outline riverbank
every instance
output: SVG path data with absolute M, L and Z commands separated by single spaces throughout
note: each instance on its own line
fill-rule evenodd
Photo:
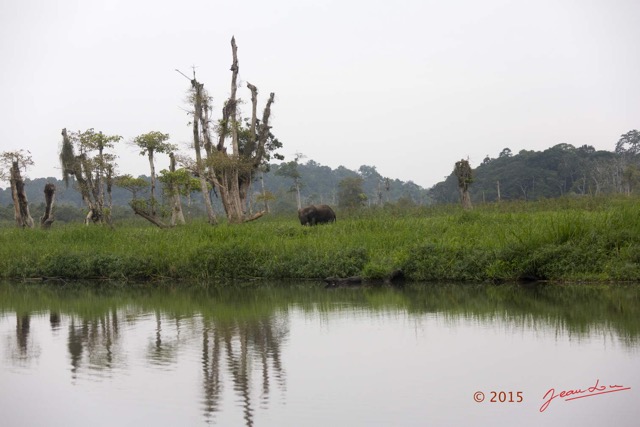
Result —
M 465 212 L 456 206 L 425 208 L 399 212 L 388 208 L 349 214 L 338 212 L 338 221 L 334 224 L 312 227 L 300 227 L 296 217 L 266 217 L 248 224 L 210 226 L 200 222 L 164 231 L 150 226 L 131 226 L 115 224 L 115 228 L 75 225 L 55 225 L 50 231 L 0 228 L 0 277 L 14 279 L 107 280 L 184 280 L 206 282 L 259 279 L 322 279 L 328 277 L 360 276 L 367 280 L 380 280 L 401 269 L 407 281 L 500 281 L 523 280 L 578 281 L 640 281 L 640 206 L 638 198 L 597 198 L 586 197 L 532 202 L 518 202 L 482 205 Z

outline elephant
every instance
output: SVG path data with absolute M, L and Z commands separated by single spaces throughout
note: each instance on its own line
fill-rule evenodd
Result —
M 308 225 L 310 226 L 322 223 L 336 222 L 336 217 L 335 213 L 330 206 L 322 204 L 324 205 L 311 205 L 304 208 L 298 210 L 298 216 L 302 225 Z

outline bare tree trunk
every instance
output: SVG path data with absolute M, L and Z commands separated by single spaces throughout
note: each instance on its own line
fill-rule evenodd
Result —
M 383 194 L 382 190 L 383 182 L 382 180 L 379 180 L 377 185 L 376 192 L 376 198 L 377 196 L 376 204 L 379 206 L 383 206 Z
M 472 181 L 472 171 L 470 166 L 467 160 L 460 160 L 462 161 L 456 162 L 454 171 L 456 176 L 458 179 L 458 187 L 460 192 L 461 198 L 461 202 L 463 209 L 471 209 L 472 207 L 469 191 L 469 187 Z
M 237 46 L 235 42 L 235 37 L 231 39 L 233 62 L 231 68 L 232 72 L 231 93 L 228 101 L 229 109 L 229 126 L 231 130 L 232 148 L 232 153 L 231 157 L 233 161 L 232 166 L 226 173 L 227 178 L 226 182 L 229 192 L 230 200 L 227 201 L 231 211 L 227 212 L 229 221 L 233 223 L 239 223 L 243 222 L 244 213 L 242 207 L 243 205 L 240 194 L 239 172 L 240 164 L 240 155 L 237 124 L 237 101 L 236 97 L 237 89 L 237 77 L 239 69 L 237 55 Z
M 12 192 L 12 196 L 14 204 L 14 214 L 17 226 L 23 228 L 27 227 L 32 228 L 34 227 L 34 222 L 30 214 L 29 209 L 28 202 L 24 187 L 24 182 L 21 176 L 18 161 L 13 161 L 10 173 L 10 183 Z
M 244 222 L 248 222 L 256 220 L 262 217 L 265 213 L 265 211 L 263 210 L 249 216 L 244 219 Z
M 269 98 L 263 111 L 263 116 L 258 131 L 258 138 L 256 150 L 256 154 L 253 160 L 254 162 L 253 166 L 258 167 L 263 158 L 265 154 L 265 145 L 269 137 L 270 129 L 269 121 L 271 113 L 271 107 L 274 102 L 275 94 L 271 92 Z
M 294 182 L 295 189 L 296 191 L 296 195 L 297 209 L 302 209 L 302 204 L 301 200 L 300 187 L 299 180 L 296 178 Z
M 237 45 L 233 36 L 231 41 L 232 51 L 232 56 L 233 60 L 231 68 L 232 73 L 231 90 L 228 102 L 230 107 L 230 122 L 232 138 L 232 153 L 233 157 L 239 157 L 239 146 L 238 141 L 237 126 L 236 122 L 237 118 L 237 102 L 236 98 L 237 90 L 237 77 L 239 69 L 237 54 Z
M 104 193 L 103 176 L 104 158 L 103 153 L 104 147 L 100 145 L 99 150 L 99 165 L 97 173 L 97 194 L 95 198 L 97 202 L 100 215 L 100 221 L 104 223 Z
M 149 215 L 149 214 L 139 209 L 138 210 L 132 202 L 131 206 L 134 211 L 134 213 L 138 215 L 152 223 L 160 228 L 167 228 L 169 227 L 157 218 L 157 217 Z
M 24 228 L 26 224 L 22 216 L 18 190 L 17 185 L 17 180 L 21 178 L 14 178 L 14 168 L 18 163 L 14 163 L 10 171 L 10 179 L 11 191 L 14 208 L 14 216 L 17 227 Z
M 525 202 L 527 199 L 527 195 L 528 187 L 524 184 L 526 183 L 520 183 L 518 184 L 523 194 Z
M 112 218 L 113 202 L 112 191 L 114 175 L 114 171 L 112 165 L 107 165 L 106 176 L 107 202 L 107 214 L 105 215 L 105 219 L 108 225 L 112 228 Z
M 199 125 L 202 119 L 202 96 L 203 84 L 199 83 L 195 78 L 191 82 L 195 92 L 194 97 L 194 109 L 193 132 L 194 148 L 196 155 L 196 166 L 198 178 L 201 186 L 201 191 L 203 196 L 208 218 L 209 224 L 213 225 L 217 224 L 217 220 L 210 198 L 205 174 L 205 170 L 201 154 Z
M 90 221 L 94 223 L 98 223 L 103 221 L 103 212 L 99 197 L 97 188 L 94 183 L 94 179 L 91 174 L 91 168 L 86 163 L 87 161 L 83 154 L 80 161 L 86 164 L 82 168 L 85 172 L 85 176 L 79 179 L 77 178 L 83 174 L 79 172 L 76 176 L 80 185 L 82 195 L 89 210 L 84 224 L 88 225 Z
M 170 224 L 172 226 L 179 224 L 185 224 L 185 220 L 182 209 L 181 200 L 179 189 L 177 183 L 172 183 L 170 188 L 172 203 L 172 212 Z M 170 172 L 174 173 L 176 168 L 176 163 L 175 158 L 173 153 L 169 153 L 170 161 Z
M 470 210 L 472 207 L 470 196 L 468 190 L 460 189 L 461 195 L 461 202 L 463 209 Z
M 56 189 L 55 185 L 51 183 L 47 183 L 44 188 L 45 200 L 45 211 L 43 215 L 40 219 L 41 229 L 49 229 L 54 221 L 53 209 L 55 198 L 55 193 Z
M 387 204 L 390 200 L 390 197 L 391 181 L 389 178 L 385 178 L 385 184 L 386 200 Z
M 214 147 L 208 134 L 208 102 L 202 94 L 202 85 L 193 78 L 192 83 L 195 90 L 194 145 L 198 143 L 197 122 L 201 125 L 207 158 L 207 171 L 204 170 L 199 147 L 196 147 L 197 172 L 202 184 L 204 178 L 213 184 L 222 202 L 229 223 L 240 223 L 260 217 L 264 211 L 246 218 L 248 199 L 253 175 L 263 161 L 265 153 L 265 144 L 270 136 L 269 127 L 270 108 L 275 95 L 272 93 L 265 109 L 262 122 L 258 126 L 257 113 L 257 87 L 247 84 L 252 93 L 252 114 L 248 140 L 240 145 L 240 140 L 237 107 L 237 86 L 239 69 L 235 37 L 231 41 L 233 59 L 231 67 L 232 74 L 230 98 L 225 102 L 222 112 L 222 118 L 218 127 L 218 144 Z M 232 140 L 229 154 L 224 143 L 228 137 Z M 207 115 L 203 115 L 203 109 Z
M 148 156 L 150 167 L 150 176 L 151 186 L 150 197 L 151 207 L 150 211 L 152 216 L 156 217 L 156 204 L 155 195 L 156 179 L 155 175 L 154 154 L 154 149 L 148 149 Z
M 265 146 L 270 134 L 270 128 L 269 121 L 271 113 L 271 107 L 274 102 L 275 93 L 271 93 L 263 112 L 262 120 L 257 130 L 257 139 L 253 156 L 245 161 L 249 164 L 241 166 L 249 167 L 249 173 L 244 173 L 243 178 L 239 181 L 240 187 L 239 196 L 241 200 L 245 199 L 248 192 L 248 188 L 251 182 L 251 175 L 250 171 L 258 168 L 264 157 L 265 153 Z M 257 89 L 252 84 L 250 87 L 252 91 L 252 102 L 257 103 Z M 252 114 L 256 114 L 257 106 L 253 106 L 252 110 Z M 257 122 L 257 118 L 252 118 L 252 123 Z M 253 97 L 254 91 L 256 96 Z M 251 155 L 252 151 L 247 154 Z
M 249 185 L 247 195 L 247 202 L 245 206 L 245 211 L 248 212 L 249 216 L 253 215 L 253 179 L 250 173 Z

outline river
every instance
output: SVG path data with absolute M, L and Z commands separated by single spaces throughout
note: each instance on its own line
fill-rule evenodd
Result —
M 483 426 L 638 425 L 640 414 L 640 289 L 639 285 L 412 284 L 402 288 L 325 289 L 314 283 L 261 284 L 216 287 L 157 285 L 0 283 L 0 426 L 134 426 L 145 425 L 166 426 L 205 425 L 232 426 Z

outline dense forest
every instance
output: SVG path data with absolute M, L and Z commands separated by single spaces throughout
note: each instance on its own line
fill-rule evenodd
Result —
M 473 170 L 473 178 L 471 186 L 471 198 L 474 203 L 504 200 L 534 200 L 572 195 L 632 194 L 640 191 L 640 134 L 636 129 L 621 136 L 613 151 L 599 151 L 587 144 L 577 148 L 569 144 L 559 144 L 542 151 L 533 151 L 523 150 L 514 155 L 509 148 L 505 148 L 496 158 L 486 157 L 480 165 Z M 460 197 L 456 178 L 453 172 L 446 180 L 435 185 L 427 191 L 433 203 L 451 203 L 458 202 Z

